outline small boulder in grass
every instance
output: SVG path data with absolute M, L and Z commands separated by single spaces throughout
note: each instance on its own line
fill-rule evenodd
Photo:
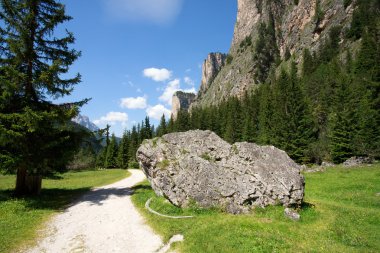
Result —
M 294 221 L 299 221 L 300 219 L 300 214 L 293 209 L 289 208 L 286 208 L 284 211 L 285 216 Z

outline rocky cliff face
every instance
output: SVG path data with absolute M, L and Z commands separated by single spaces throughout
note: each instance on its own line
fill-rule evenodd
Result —
M 95 124 L 90 121 L 88 117 L 80 114 L 78 114 L 78 116 L 72 119 L 72 121 L 84 127 L 85 127 L 91 131 L 98 131 L 99 129 Z
M 174 120 L 176 120 L 179 112 L 181 110 L 188 110 L 190 105 L 194 100 L 195 98 L 195 94 L 191 93 L 187 93 L 180 91 L 176 91 L 178 92 L 174 93 L 172 101 L 172 116 Z
M 226 60 L 226 54 L 218 53 L 210 53 L 207 58 L 204 62 L 202 68 L 202 78 L 201 82 L 200 91 L 199 92 L 200 96 L 206 92 L 209 88 L 210 85 L 218 74 L 222 68 L 225 64 Z
M 264 48 L 260 48 L 257 44 L 261 37 L 265 37 L 267 32 L 273 30 L 273 42 L 265 38 L 265 44 L 273 44 L 272 53 L 274 58 L 283 62 L 277 68 L 287 66 L 288 62 L 284 60 L 285 52 L 289 51 L 293 60 L 299 63 L 302 59 L 302 53 L 305 48 L 315 52 L 329 35 L 332 28 L 339 26 L 341 32 L 350 26 L 355 1 L 345 8 L 343 0 L 332 1 L 328 0 L 267 0 L 238 0 L 238 14 L 228 60 L 218 72 L 216 76 L 204 83 L 202 78 L 201 88 L 193 106 L 205 106 L 216 104 L 230 96 L 240 97 L 247 91 L 254 90 L 260 82 L 257 78 L 257 70 L 262 64 L 259 59 L 260 54 L 266 53 Z M 350 46 L 340 33 L 342 48 Z M 211 69 L 206 67 L 202 76 L 208 76 L 206 72 Z M 263 26 L 268 28 L 263 33 Z

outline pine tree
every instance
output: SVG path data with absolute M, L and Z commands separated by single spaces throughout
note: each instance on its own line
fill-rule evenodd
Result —
M 107 147 L 107 151 L 105 160 L 105 164 L 104 167 L 107 168 L 116 168 L 118 163 L 117 164 L 118 146 L 115 135 L 113 133 L 111 139 L 109 146 Z
M 173 117 L 171 117 L 167 125 L 167 129 L 168 133 L 173 133 L 175 130 L 174 122 Z
M 273 120 L 274 124 L 273 129 L 273 137 L 270 143 L 286 151 L 290 157 L 294 159 L 298 162 L 307 162 L 308 160 L 305 154 L 309 145 L 313 140 L 313 129 L 314 129 L 311 118 L 311 115 L 306 102 L 297 77 L 297 70 L 295 65 L 293 62 L 290 75 L 283 70 L 282 71 L 279 78 L 274 85 L 274 105 Z
M 254 120 L 251 114 L 247 111 L 244 118 L 243 132 L 242 136 L 242 140 L 245 141 L 250 142 L 254 142 L 255 140 L 255 133 Z
M 130 137 L 129 149 L 128 150 L 129 163 L 136 162 L 136 154 L 138 147 L 139 143 L 139 134 L 136 126 L 133 126 L 132 129 Z
M 264 144 L 270 144 L 273 139 L 273 132 L 272 128 L 275 124 L 275 122 L 273 122 L 273 110 L 274 112 L 273 103 L 273 95 L 272 90 L 269 84 L 263 84 L 260 88 L 258 92 L 259 92 L 259 132 L 258 139 L 259 143 Z
M 157 136 L 161 137 L 162 136 L 166 134 L 167 133 L 167 129 L 165 116 L 164 113 L 161 118 L 159 126 L 157 128 Z
M 99 168 L 104 168 L 105 162 L 106 161 L 107 149 L 108 148 L 104 147 L 98 152 L 96 159 L 96 166 Z
M 254 57 L 255 70 L 254 75 L 256 83 L 264 83 L 269 75 L 270 71 L 272 65 L 277 65 L 279 58 L 279 51 L 277 47 L 276 33 L 274 19 L 272 13 L 270 13 L 269 22 L 268 24 L 262 23 L 259 27 L 258 34 L 258 38 L 255 45 L 254 52 Z
M 124 131 L 122 139 L 119 145 L 118 155 L 117 158 L 117 163 L 119 168 L 126 169 L 128 168 L 129 154 L 128 155 L 130 133 L 126 131 Z
M 189 112 L 188 114 L 187 110 L 180 110 L 178 113 L 177 119 L 174 123 L 174 127 L 175 131 L 181 132 L 189 130 L 190 124 Z
M 286 50 L 284 56 L 284 60 L 287 61 L 292 57 L 290 56 L 292 56 L 288 47 L 286 47 Z
M 142 140 L 147 139 L 151 139 L 153 135 L 152 131 L 152 127 L 150 123 L 150 120 L 148 116 L 146 116 L 144 122 L 144 131 L 145 131 L 144 135 L 144 139 Z
M 331 127 L 331 131 L 329 131 L 330 135 L 330 142 L 331 156 L 332 160 L 336 163 L 340 163 L 351 157 L 353 153 L 351 142 L 352 140 L 352 131 L 347 110 L 342 112 L 337 112 L 336 114 L 332 114 L 332 118 L 330 120 Z
M 80 82 L 80 74 L 70 79 L 64 79 L 62 75 L 67 74 L 70 66 L 80 56 L 79 52 L 68 47 L 75 42 L 73 34 L 68 32 L 65 37 L 58 38 L 54 35 L 55 27 L 71 19 L 72 17 L 65 15 L 65 6 L 53 0 L 0 0 L 0 46 L 1 50 L 0 65 L 0 112 L 0 163 L 2 168 L 8 171 L 17 171 L 16 190 L 16 195 L 31 194 L 39 193 L 41 186 L 41 175 L 45 172 L 64 167 L 81 143 L 81 134 L 68 123 L 78 112 L 78 108 L 88 101 L 59 105 L 52 103 L 51 100 L 71 93 L 75 85 Z
M 302 69 L 302 73 L 303 77 L 308 77 L 313 73 L 315 69 L 315 65 L 313 56 L 311 55 L 310 50 L 306 48 L 305 50 L 304 48 L 303 54 Z

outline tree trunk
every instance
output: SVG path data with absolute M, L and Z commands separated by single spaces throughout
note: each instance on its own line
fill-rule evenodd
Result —
M 33 195 L 39 195 L 41 191 L 42 180 L 42 176 L 40 175 L 29 175 L 26 169 L 24 168 L 19 168 L 17 172 L 16 184 L 15 193 L 16 196 Z

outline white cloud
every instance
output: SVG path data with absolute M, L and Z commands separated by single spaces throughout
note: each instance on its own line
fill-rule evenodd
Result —
M 109 16 L 113 19 L 120 20 L 135 21 L 139 22 L 140 21 L 158 24 L 167 24 L 172 22 L 177 17 L 181 10 L 183 4 L 183 0 L 103 0 L 104 3 Z
M 188 73 L 192 71 L 192 70 L 193 69 L 189 68 L 184 71 L 187 73 Z
M 171 117 L 171 112 L 169 109 L 165 108 L 165 106 L 161 104 L 159 104 L 157 105 L 152 107 L 148 107 L 146 111 L 147 115 L 151 118 L 158 120 L 160 120 L 163 114 L 167 118 Z
M 107 124 L 114 125 L 118 123 L 120 123 L 125 126 L 128 120 L 128 116 L 126 113 L 118 112 L 110 112 L 105 116 L 104 116 L 99 119 L 94 121 L 95 124 L 98 125 L 103 125 Z
M 185 78 L 184 76 L 184 82 L 189 85 L 192 86 L 196 85 L 195 84 L 195 83 L 190 77 L 186 76 Z
M 164 102 L 169 105 L 171 106 L 172 103 L 172 99 L 173 95 L 175 92 L 180 90 L 180 80 L 178 79 L 172 80 L 174 81 L 169 82 L 163 93 L 159 98 L 160 101 Z
M 135 97 L 131 97 L 127 98 L 122 98 L 120 104 L 121 108 L 134 109 L 145 109 L 147 106 L 147 101 L 146 97 L 139 97 L 133 98 Z
M 172 75 L 172 71 L 169 70 L 164 68 L 160 69 L 156 68 L 148 68 L 143 70 L 143 75 L 146 77 L 150 78 L 155 81 L 157 82 L 161 82 L 166 81 L 170 79 Z
M 194 88 L 182 90 L 183 92 L 188 93 L 192 93 L 196 94 L 197 93 L 195 87 L 192 87 Z

